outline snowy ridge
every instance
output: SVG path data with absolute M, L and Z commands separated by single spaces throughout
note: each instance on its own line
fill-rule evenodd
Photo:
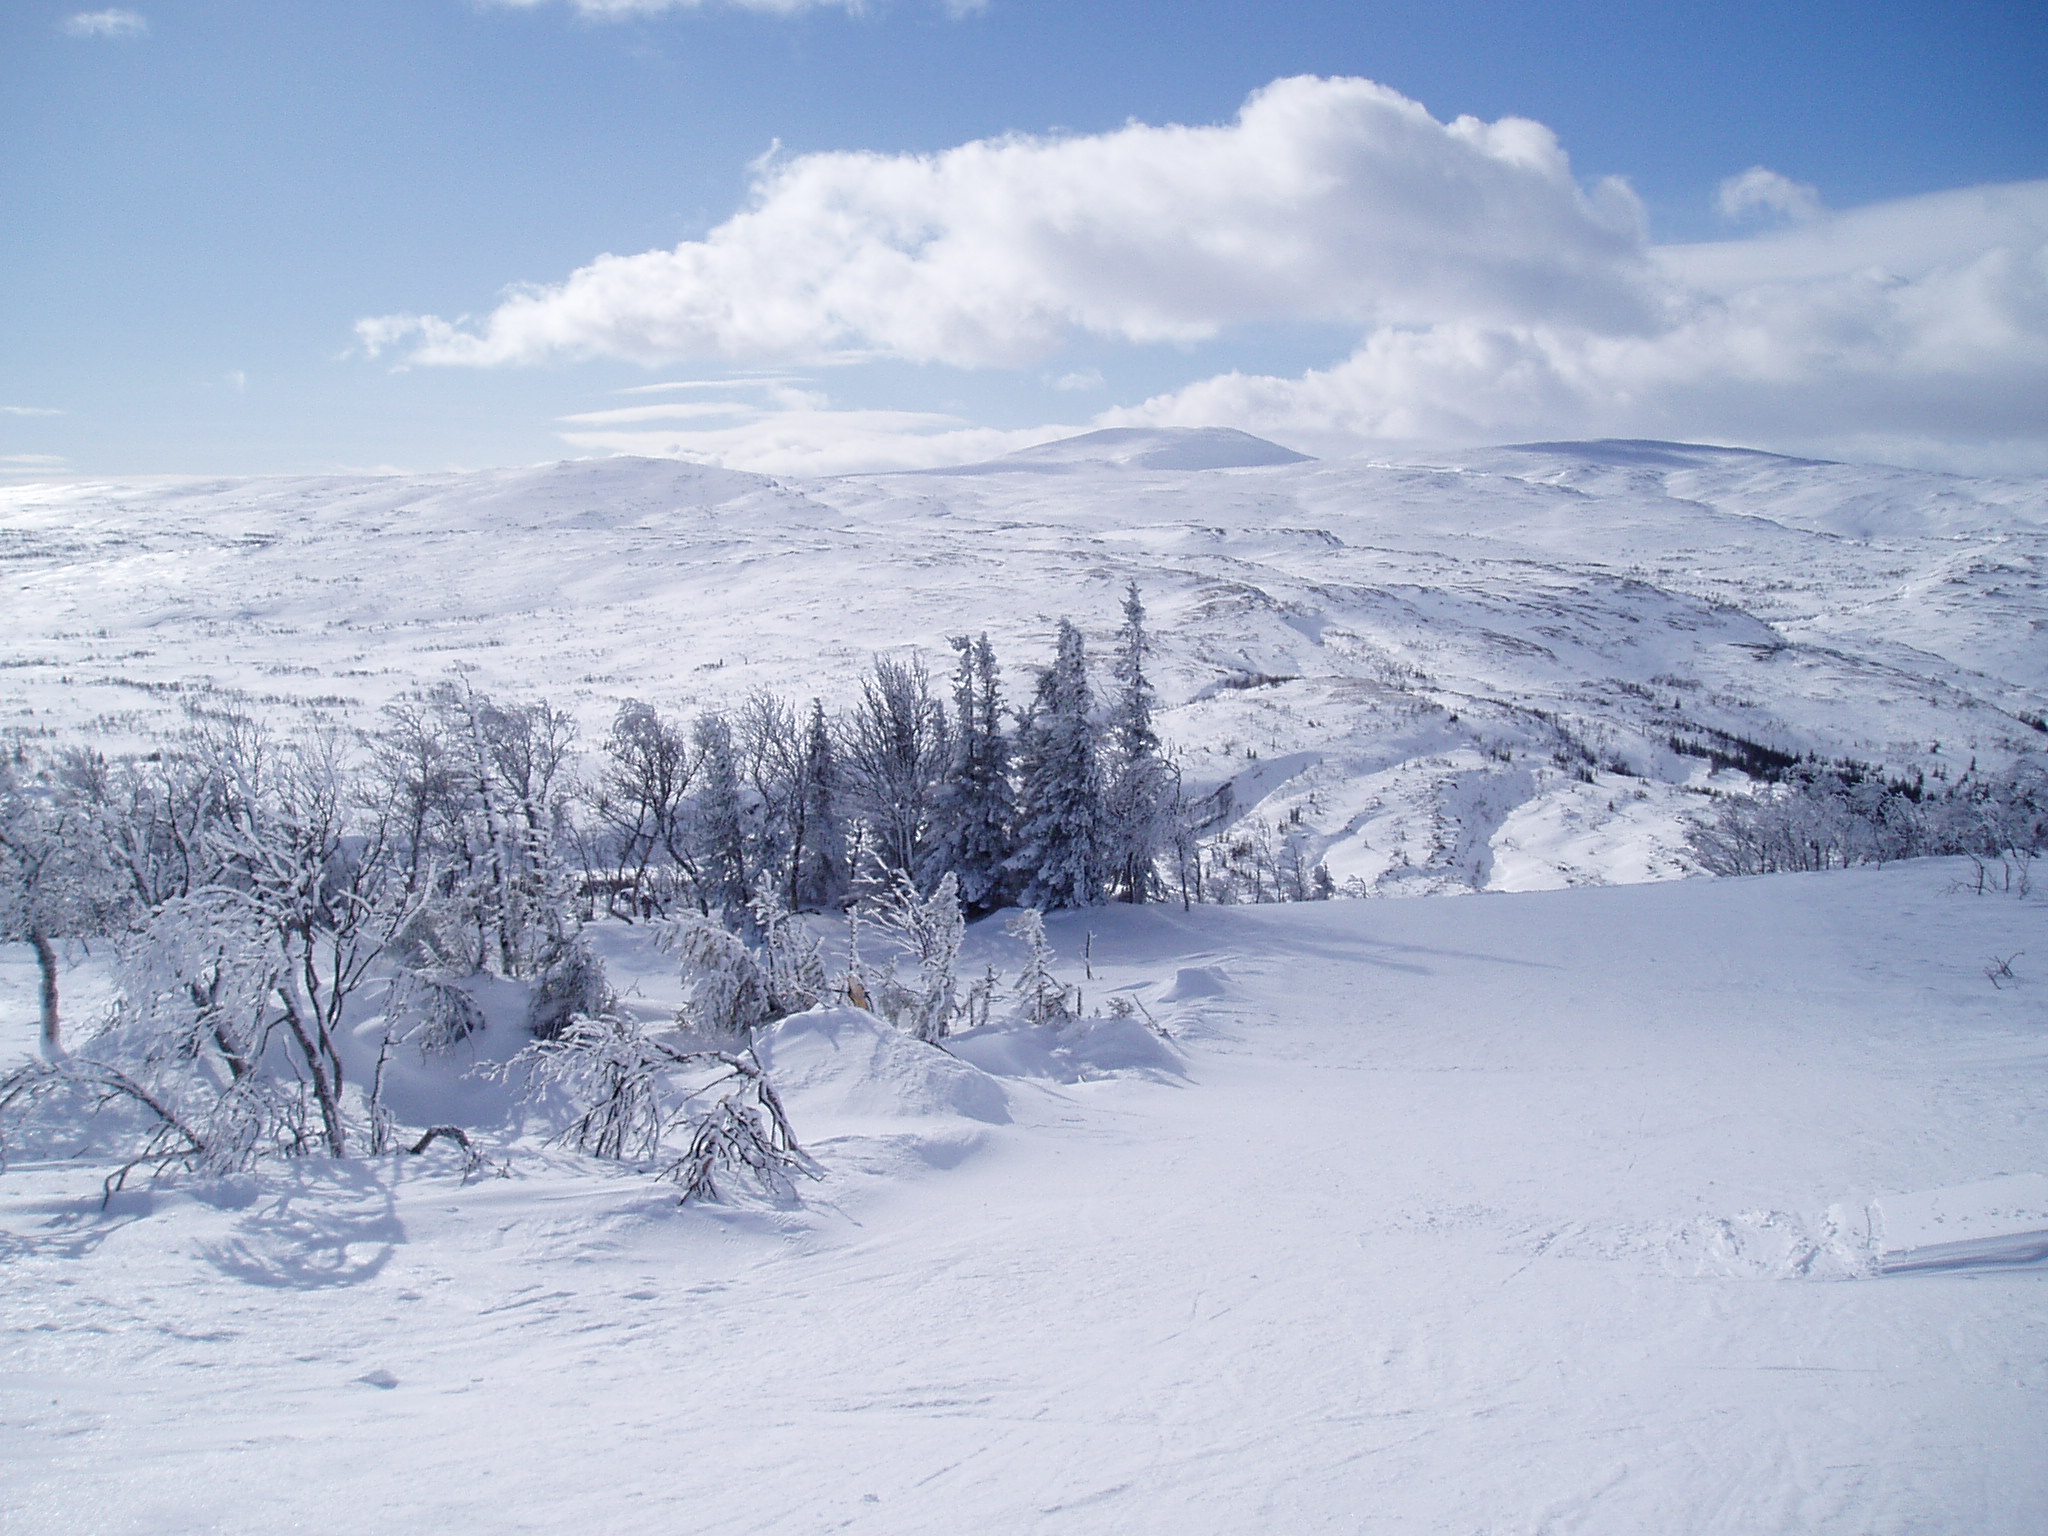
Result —
M 1472 452 L 1434 465 L 1305 462 L 1241 433 L 1115 429 L 966 470 L 797 482 L 664 460 L 618 459 L 469 474 L 64 485 L 0 490 L 14 623 L 0 639 L 0 712 L 30 736 L 85 724 L 136 745 L 177 722 L 180 704 L 212 688 L 367 725 L 393 696 L 462 667 L 484 688 L 570 707 L 593 739 L 627 696 L 684 711 L 730 704 L 756 685 L 842 703 L 874 653 L 914 647 L 943 667 L 949 635 L 989 630 L 1018 699 L 1059 615 L 1073 615 L 1101 654 L 1124 582 L 1138 580 L 1153 614 L 1167 735 L 1195 792 L 1227 790 L 1229 814 L 1296 836 L 1342 880 L 1399 891 L 1529 888 L 1682 874 L 1681 819 L 1710 770 L 1702 745 L 1733 737 L 1785 752 L 1850 757 L 1905 777 L 1997 768 L 2048 741 L 2031 723 L 2048 711 L 2048 484 L 1830 464 L 1675 444 L 1545 444 Z

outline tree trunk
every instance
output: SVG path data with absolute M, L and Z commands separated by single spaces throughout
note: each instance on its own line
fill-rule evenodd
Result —
M 45 1059 L 54 1062 L 62 1059 L 65 1053 L 62 1043 L 59 1010 L 58 959 L 50 939 L 37 927 L 31 927 L 28 939 L 36 953 L 41 977 L 40 996 L 42 1049 Z

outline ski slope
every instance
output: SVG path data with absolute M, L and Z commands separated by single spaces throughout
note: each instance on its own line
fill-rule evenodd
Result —
M 2042 901 L 1958 895 L 1950 863 L 1868 871 L 1415 901 L 1085 912 L 1052 924 L 1069 961 L 1094 932 L 1090 1002 L 1131 993 L 1175 1036 L 1150 1064 L 1057 1069 L 971 1042 L 941 1068 L 878 1046 L 840 1011 L 778 1033 L 792 1116 L 826 1171 L 798 1207 L 677 1208 L 662 1186 L 555 1153 L 510 1152 L 510 1176 L 460 1184 L 452 1158 L 306 1162 L 243 1183 L 128 1193 L 99 1210 L 93 1169 L 42 1163 L 0 1178 L 0 1524 L 18 1536 L 169 1536 L 347 1530 L 960 1533 L 1500 1532 L 2036 1533 L 2048 1519 L 2048 1271 L 2022 1254 L 1892 1272 L 1883 1214 L 1940 1211 L 1928 1194 L 2041 1171 L 2048 1068 Z M 0 1001 L 13 1049 L 29 1044 L 31 969 L 11 950 Z M 2019 950 L 2019 986 L 1987 985 L 1984 957 Z M 970 944 L 1011 966 L 1010 942 L 981 929 Z M 615 980 L 634 950 L 610 931 Z
M 1783 752 L 1841 756 L 1938 781 L 2048 745 L 2036 722 L 2048 711 L 2048 481 L 1969 478 L 1666 443 L 1553 444 L 1469 451 L 1425 463 L 1316 462 L 1239 432 L 1115 428 L 951 471 L 780 480 L 670 460 L 618 459 L 461 474 L 84 483 L 0 489 L 10 622 L 0 632 L 0 726 L 33 737 L 83 726 L 135 747 L 176 728 L 184 703 L 227 693 L 262 711 L 374 725 L 383 703 L 460 669 L 483 688 L 572 709 L 591 744 L 626 697 L 686 712 L 734 705 L 755 686 L 844 703 L 874 655 L 915 650 L 944 672 L 952 634 L 990 632 L 1018 701 L 1062 614 L 1076 618 L 1102 655 L 1125 583 L 1138 581 L 1151 611 L 1166 734 L 1195 793 L 1228 790 L 1230 816 L 1287 828 L 1355 888 L 1402 894 L 1642 881 L 1686 874 L 1682 819 L 1713 772 L 1699 745 L 1732 735 Z

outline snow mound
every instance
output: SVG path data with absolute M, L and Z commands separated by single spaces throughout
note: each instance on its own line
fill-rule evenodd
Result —
M 1025 1025 L 993 1026 L 954 1037 L 949 1043 L 951 1053 L 993 1075 L 1045 1079 L 1068 1083 L 1121 1075 L 1184 1077 L 1181 1059 L 1173 1047 L 1137 1018 L 1089 1018 L 1058 1027 Z
M 2048 1262 L 2048 1176 L 2022 1173 L 1941 1189 L 1883 1197 L 1872 1204 L 1882 1235 L 1881 1272 L 1895 1273 L 2017 1266 Z
M 1070 468 L 1111 466 L 1144 470 L 1188 471 L 1259 467 L 1309 462 L 1311 457 L 1233 428 L 1110 428 L 1027 448 L 982 465 L 969 466 L 965 472 L 1032 470 L 1059 472 Z
M 1006 1095 L 1000 1085 L 979 1068 L 909 1036 L 866 1011 L 846 1005 L 823 1005 L 777 1022 L 757 1043 L 757 1052 L 801 1139 L 872 1127 L 877 1122 L 962 1118 L 993 1124 L 1009 1123 Z
M 1167 1003 L 1186 1002 L 1225 996 L 1228 989 L 1228 976 L 1221 968 L 1213 965 L 1183 966 L 1177 970 L 1174 980 L 1159 995 L 1159 1001 Z

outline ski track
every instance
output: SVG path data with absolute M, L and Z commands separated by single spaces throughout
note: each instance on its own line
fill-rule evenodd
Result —
M 1810 1261 L 1829 1205 L 2041 1166 L 2048 1045 L 2039 982 L 1994 991 L 1980 955 L 2048 948 L 2043 901 L 1959 896 L 1950 864 L 1472 899 L 1073 913 L 1050 924 L 1064 956 L 1094 931 L 1095 994 L 1132 986 L 1179 1039 L 1186 1075 L 1008 1083 L 1013 1117 L 949 1169 L 870 1140 L 818 1144 L 830 1175 L 796 1208 L 676 1209 L 660 1187 L 562 1155 L 515 1157 L 513 1177 L 458 1184 L 451 1159 L 308 1163 L 245 1184 L 132 1192 L 97 1210 L 90 1169 L 19 1168 L 0 1182 L 0 1517 L 19 1536 L 433 1529 L 473 1532 L 1481 1532 L 2032 1533 L 2048 1520 L 2048 1268 L 1856 1278 Z M 0 1004 L 25 1043 L 31 967 L 10 949 Z

